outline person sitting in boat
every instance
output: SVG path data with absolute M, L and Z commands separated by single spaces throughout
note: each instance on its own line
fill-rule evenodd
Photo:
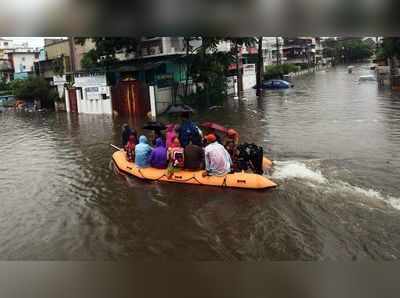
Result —
M 203 176 L 223 176 L 229 173 L 231 169 L 232 162 L 229 154 L 226 150 L 221 144 L 217 142 L 217 138 L 214 134 L 210 134 L 205 137 L 208 145 L 205 148 L 205 164 L 206 170 L 203 174 Z
M 135 136 L 132 133 L 129 137 L 128 141 L 124 148 L 126 152 L 127 160 L 130 162 L 134 162 L 135 158 L 135 154 L 136 140 Z
M 185 113 L 183 114 L 182 115 L 183 120 L 180 127 L 179 136 L 179 140 L 182 146 L 183 147 L 187 146 L 189 142 L 189 139 L 192 138 L 194 143 L 197 145 L 201 145 L 201 139 L 198 128 L 189 118 L 189 113 Z
M 156 140 L 160 137 L 164 144 L 165 142 L 165 138 L 161 130 L 157 129 L 156 128 L 153 132 L 152 140 L 152 145 L 156 146 Z
M 233 172 L 237 172 L 239 171 L 238 158 L 238 151 L 237 146 L 232 139 L 231 141 L 227 141 L 225 147 L 230 156 L 232 163 L 231 167 Z
M 148 140 L 146 136 L 142 135 L 141 135 L 139 139 L 139 144 L 136 145 L 135 150 L 135 164 L 139 167 L 143 168 L 151 166 L 149 161 L 152 150 L 152 147 L 148 144 Z
M 163 169 L 167 168 L 167 150 L 161 138 L 157 138 L 156 141 L 156 145 L 153 149 L 151 153 L 149 161 L 151 167 L 159 169 Z
M 169 177 L 171 177 L 173 173 L 178 171 L 184 168 L 184 148 L 182 147 L 180 142 L 178 138 L 176 137 L 168 150 L 168 157 L 169 161 L 168 172 Z
M 169 124 L 168 126 L 167 124 L 166 141 L 166 146 L 168 149 L 171 145 L 175 137 L 176 139 L 177 135 L 177 134 L 175 130 L 176 129 L 176 125 L 174 124 Z
M 213 128 L 207 128 L 205 132 L 206 135 L 210 135 L 211 134 L 215 135 L 216 139 L 217 142 L 221 144 L 224 144 L 222 139 L 217 130 Z M 201 140 L 203 140 L 203 147 L 207 146 L 207 141 L 205 137 Z
M 121 135 L 122 139 L 122 146 L 125 147 L 128 142 L 129 137 L 132 133 L 132 131 L 129 126 L 129 125 L 125 123 L 124 125 L 123 123 Z
M 224 144 L 225 146 L 229 143 L 233 141 L 233 143 L 237 146 L 239 143 L 240 136 L 238 132 L 235 130 L 231 128 L 229 128 L 226 133 L 224 141 Z
M 197 145 L 193 144 L 193 142 L 192 138 L 189 139 L 189 143 L 184 149 L 184 167 L 185 169 L 194 171 L 196 170 L 200 170 L 204 168 L 204 149 L 201 147 Z

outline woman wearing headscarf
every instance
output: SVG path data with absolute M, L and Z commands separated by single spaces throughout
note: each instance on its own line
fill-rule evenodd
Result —
M 148 144 L 148 140 L 146 136 L 142 135 L 141 135 L 139 139 L 139 143 L 135 148 L 135 163 L 138 167 L 142 167 L 142 168 L 151 166 L 150 165 L 150 156 L 152 151 L 152 147 Z
M 122 139 L 122 144 L 124 148 L 128 142 L 130 136 L 133 135 L 135 139 L 134 141 L 136 145 L 138 142 L 137 133 L 135 129 L 129 127 L 129 125 L 125 123 L 122 127 L 121 137 Z
M 166 141 L 166 146 L 168 149 L 171 145 L 173 141 L 177 136 L 176 132 L 175 131 L 176 125 L 174 124 L 169 124 L 168 126 L 167 124 Z
M 156 145 L 153 149 L 150 156 L 149 163 L 150 161 L 150 166 L 154 168 L 163 169 L 167 168 L 167 150 L 161 138 L 157 138 L 156 141 Z
M 122 146 L 125 147 L 128 142 L 129 137 L 132 133 L 132 131 L 129 126 L 129 125 L 125 123 L 125 124 L 122 125 L 121 137 L 122 139 Z

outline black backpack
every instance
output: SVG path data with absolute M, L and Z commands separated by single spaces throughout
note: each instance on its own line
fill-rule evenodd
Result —
M 238 159 L 238 166 L 240 171 L 247 171 L 250 167 L 254 173 L 262 175 L 263 173 L 263 148 L 254 144 L 254 143 L 249 144 L 245 143 L 238 146 L 238 152 L 239 150 Z

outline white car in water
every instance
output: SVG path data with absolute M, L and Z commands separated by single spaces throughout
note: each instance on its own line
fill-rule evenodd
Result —
M 364 76 L 360 76 L 359 79 L 360 83 L 362 81 L 376 81 L 376 79 L 374 75 L 362 75 Z

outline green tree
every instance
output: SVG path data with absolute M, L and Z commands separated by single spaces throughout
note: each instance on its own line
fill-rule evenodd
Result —
M 42 107 L 49 108 L 54 108 L 54 94 L 51 89 L 46 80 L 40 77 L 31 77 L 26 80 L 15 80 L 10 83 L 10 86 L 15 96 L 20 99 L 31 100 L 40 100 Z
M 219 104 L 226 96 L 227 83 L 226 78 L 228 67 L 232 61 L 232 55 L 228 52 L 217 52 L 217 45 L 224 39 L 213 37 L 202 37 L 201 46 L 196 49 L 191 57 L 192 59 L 190 71 L 190 75 L 197 86 L 202 86 L 199 91 L 191 97 L 199 104 L 204 104 L 207 106 L 211 104 Z
M 324 48 L 324 56 L 333 58 L 336 63 L 340 61 L 345 62 L 351 62 L 364 60 L 371 57 L 373 53 L 373 48 L 368 42 L 364 42 L 361 38 L 350 38 L 342 40 L 328 39 L 323 42 Z
M 400 57 L 400 38 L 398 37 L 385 37 L 383 40 L 382 47 L 378 50 L 377 54 L 377 58 L 383 59 L 387 59 L 389 60 L 390 70 L 391 82 L 392 86 L 394 84 L 393 80 L 393 76 L 397 74 L 398 74 L 398 61 Z
M 398 37 L 386 37 L 383 39 L 382 46 L 378 49 L 377 54 L 377 58 L 381 58 L 384 59 L 396 57 L 399 58 L 400 56 L 400 38 Z
M 65 59 L 63 58 L 66 56 L 62 55 L 61 56 L 54 60 L 52 64 L 53 64 L 52 67 L 55 74 L 60 76 L 64 75 L 65 71 L 64 63 Z
M 239 66 L 240 66 L 240 61 L 239 54 L 242 47 L 252 47 L 257 43 L 255 38 L 251 37 L 229 37 L 225 40 L 232 42 L 233 46 L 232 50 L 235 58 L 236 68 L 236 73 L 238 81 L 238 93 L 239 99 L 241 96 L 241 91 L 243 91 L 242 80 L 242 73 Z
M 185 46 L 185 50 L 186 54 L 184 60 L 185 60 L 186 68 L 186 73 L 185 92 L 185 98 L 188 94 L 188 89 L 190 76 L 191 72 L 191 68 L 193 61 L 192 56 L 196 51 L 199 48 L 194 48 L 191 44 L 192 41 L 196 41 L 201 40 L 201 37 L 193 36 L 185 36 L 184 39 Z
M 133 53 L 139 56 L 140 50 L 141 38 L 139 37 L 132 38 L 128 37 L 99 37 L 93 38 L 83 37 L 81 38 L 75 38 L 75 43 L 83 45 L 87 39 L 91 39 L 95 43 L 95 48 L 91 50 L 85 54 L 82 60 L 82 66 L 86 69 L 99 68 L 103 68 L 107 70 L 116 62 L 119 60 L 115 57 L 119 53 L 124 53 L 127 55 Z
M 275 79 L 279 79 L 284 75 L 288 74 L 292 72 L 295 72 L 299 70 L 299 67 L 293 64 L 277 64 L 273 65 L 268 65 L 265 70 L 264 79 L 266 80 Z
M 5 80 L 1 79 L 0 80 L 0 91 L 4 91 L 9 90 L 9 84 L 7 84 Z

